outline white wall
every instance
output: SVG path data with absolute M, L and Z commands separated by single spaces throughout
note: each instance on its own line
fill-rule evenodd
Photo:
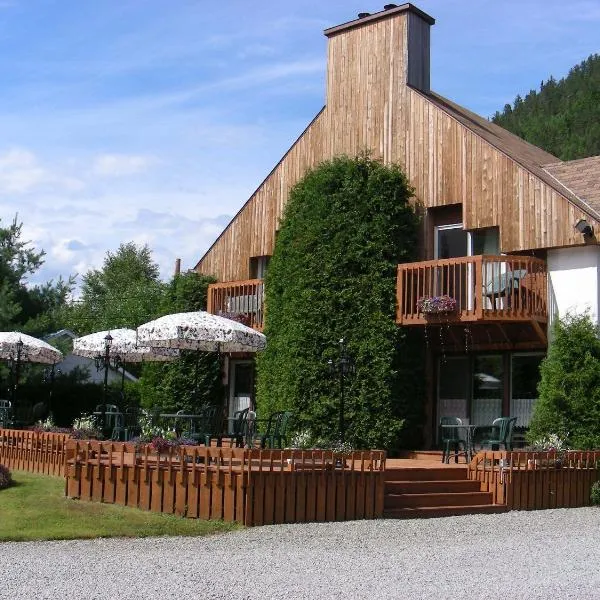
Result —
M 556 317 L 564 317 L 567 312 L 579 314 L 588 311 L 594 322 L 598 323 L 600 287 L 598 283 L 600 274 L 600 247 L 596 245 L 589 245 L 580 247 L 549 250 L 547 260 L 549 279 L 549 312 L 550 324 Z

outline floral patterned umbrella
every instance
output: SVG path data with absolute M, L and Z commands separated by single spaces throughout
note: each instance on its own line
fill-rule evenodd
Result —
M 54 364 L 62 360 L 63 356 L 59 350 L 47 343 L 31 336 L 15 331 L 13 332 L 0 332 L 0 360 L 10 360 L 22 362 L 29 362 L 47 364 Z
M 106 338 L 109 334 L 112 339 L 109 349 L 110 358 L 118 358 L 122 362 L 163 361 L 175 360 L 179 354 L 177 350 L 165 348 L 137 347 L 137 338 L 135 330 L 122 328 L 98 332 L 77 338 L 73 343 L 73 354 L 89 358 L 95 358 L 104 354 L 106 350 Z
M 172 348 L 201 351 L 228 352 L 256 352 L 262 350 L 266 347 L 266 337 L 253 329 L 238 322 L 201 311 L 167 315 L 142 325 L 137 329 L 138 343 L 156 348 Z

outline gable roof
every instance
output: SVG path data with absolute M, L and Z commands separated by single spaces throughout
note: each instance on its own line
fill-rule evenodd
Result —
M 562 162 L 556 162 L 544 165 L 544 170 L 557 180 L 581 201 L 587 204 L 595 211 L 600 212 L 600 155 L 591 157 Z

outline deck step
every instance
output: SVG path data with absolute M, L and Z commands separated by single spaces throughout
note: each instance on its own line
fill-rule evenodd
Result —
M 447 493 L 399 494 L 385 494 L 385 508 L 418 508 L 448 506 L 448 505 L 464 507 L 473 506 L 491 505 L 493 501 L 493 495 L 489 492 L 479 492 Z
M 467 466 L 461 467 L 453 467 L 451 468 L 439 466 L 441 467 L 420 468 L 422 467 L 400 468 L 386 468 L 385 475 L 386 482 L 399 481 L 431 481 L 440 480 L 444 481 L 451 480 L 467 480 L 468 474 L 468 470 Z
M 405 451 L 400 453 L 400 457 L 402 458 L 414 460 L 426 460 L 428 461 L 437 460 L 441 462 L 442 454 L 442 450 L 423 450 L 419 451 Z
M 404 494 L 447 493 L 475 492 L 479 492 L 481 488 L 481 482 L 474 480 L 437 480 L 429 481 L 410 480 L 406 481 L 387 481 L 385 487 L 385 494 Z
M 383 517 L 386 518 L 408 519 L 413 518 L 432 518 L 473 514 L 494 514 L 508 511 L 505 505 L 501 505 L 485 504 L 483 505 L 459 506 L 437 506 L 393 508 L 385 509 Z

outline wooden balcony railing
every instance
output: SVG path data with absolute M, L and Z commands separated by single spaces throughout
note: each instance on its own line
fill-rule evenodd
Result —
M 221 315 L 241 322 L 259 331 L 263 331 L 264 323 L 264 282 L 260 279 L 219 283 L 208 285 L 207 312 L 217 315 Z
M 397 323 L 404 325 L 423 325 L 433 323 L 447 323 L 467 321 L 528 321 L 547 322 L 547 273 L 545 261 L 533 257 L 515 256 L 493 256 L 481 255 L 402 264 L 398 266 L 397 287 Z M 448 296 L 456 302 L 456 309 L 441 313 L 424 313 L 419 306 L 419 299 Z

